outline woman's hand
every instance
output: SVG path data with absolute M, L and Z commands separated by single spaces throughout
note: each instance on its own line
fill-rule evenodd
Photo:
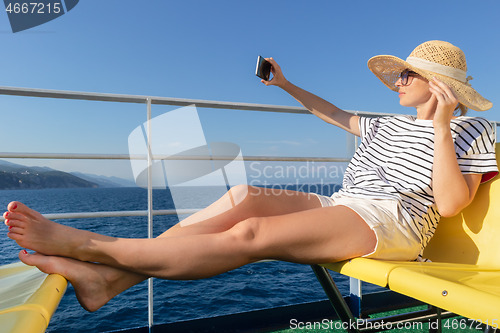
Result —
M 434 127 L 443 126 L 449 126 L 455 109 L 458 103 L 458 100 L 454 93 L 449 86 L 444 83 L 436 78 L 429 81 L 429 90 L 434 96 L 437 100 L 437 105 L 433 120 Z
M 273 75 L 273 77 L 271 80 L 267 81 L 263 79 L 260 81 L 263 83 L 267 86 L 272 85 L 278 86 L 279 87 L 284 88 L 285 85 L 287 81 L 283 74 L 281 69 L 280 67 L 275 60 L 271 57 L 272 58 L 265 58 L 265 60 L 271 63 L 272 67 L 271 66 L 271 71 Z

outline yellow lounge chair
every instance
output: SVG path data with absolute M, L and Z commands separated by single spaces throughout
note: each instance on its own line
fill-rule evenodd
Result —
M 39 271 L 36 267 L 31 267 L 19 262 L 7 265 L 0 266 L 0 326 L 1 332 L 18 333 L 24 333 L 45 332 L 50 320 L 66 290 L 67 282 L 62 276 L 55 274 L 48 275 Z
M 335 308 L 338 315 L 345 322 L 357 320 L 349 307 L 336 288 L 327 269 L 367 282 L 381 286 L 444 310 L 485 324 L 492 328 L 500 328 L 500 176 L 497 175 L 494 179 L 480 186 L 472 203 L 459 214 L 451 218 L 442 218 L 434 235 L 424 252 L 424 256 L 433 262 L 416 262 L 388 261 L 360 258 L 342 262 L 322 265 L 314 265 L 313 269 Z M 500 165 L 500 144 L 496 143 L 497 165 Z

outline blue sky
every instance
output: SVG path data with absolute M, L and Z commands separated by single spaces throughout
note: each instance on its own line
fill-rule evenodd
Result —
M 472 86 L 494 103 L 493 109 L 480 114 L 471 110 L 470 115 L 481 115 L 491 120 L 500 120 L 499 67 L 497 62 L 500 46 L 498 19 L 500 15 L 500 2 L 495 0 L 477 1 L 333 1 L 177 1 L 83 0 L 70 12 L 52 21 L 24 32 L 12 34 L 6 13 L 0 12 L 0 38 L 2 42 L 1 85 L 18 87 L 157 96 L 298 106 L 297 102 L 277 87 L 264 87 L 254 75 L 257 55 L 272 56 L 277 60 L 289 80 L 345 109 L 410 114 L 415 110 L 399 107 L 397 96 L 383 85 L 367 68 L 366 61 L 376 54 L 392 54 L 404 58 L 420 43 L 434 39 L 446 40 L 460 47 L 466 53 Z M 0 96 L 2 123 L 0 152 L 26 152 L 127 153 L 127 136 L 145 120 L 145 106 L 116 103 L 67 101 Z M 207 141 L 227 141 L 239 144 L 244 155 L 321 156 L 347 155 L 345 135 L 312 116 L 212 110 L 199 110 Z M 130 168 L 117 162 L 16 160 L 17 164 L 43 164 L 66 170 L 127 177 Z M 173 108 L 153 106 L 154 115 L 159 115 Z

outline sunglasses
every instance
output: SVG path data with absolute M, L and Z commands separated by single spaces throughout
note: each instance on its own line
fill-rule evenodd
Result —
M 401 80 L 401 85 L 404 86 L 410 85 L 412 83 L 413 79 L 414 76 L 418 76 L 419 74 L 413 71 L 408 70 L 410 69 L 405 69 L 400 73 L 399 77 Z

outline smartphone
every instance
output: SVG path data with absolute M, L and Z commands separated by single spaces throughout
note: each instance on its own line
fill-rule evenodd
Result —
M 256 76 L 257 76 L 267 81 L 269 81 L 271 70 L 271 63 L 265 60 L 262 56 L 258 56 L 257 64 L 256 69 Z

